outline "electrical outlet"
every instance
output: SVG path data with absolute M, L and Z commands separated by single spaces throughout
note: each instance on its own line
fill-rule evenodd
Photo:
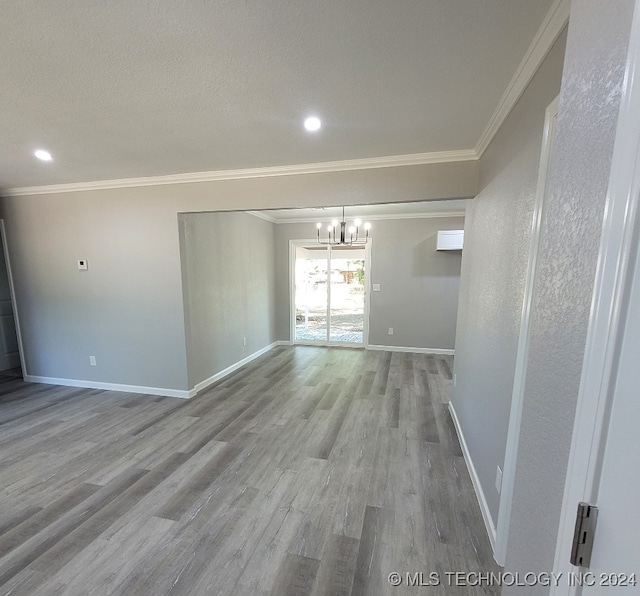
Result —
M 243 337 L 243 346 L 246 346 L 247 344 L 247 338 L 245 337 Z
M 499 495 L 501 492 L 502 478 L 503 474 L 502 470 L 499 465 L 498 467 L 497 465 L 496 481 L 495 486 L 496 484 L 496 489 Z
M 79 270 L 88 270 L 88 261 L 85 259 L 81 259 L 77 261 L 77 265 Z
M 376 283 L 372 284 L 372 291 L 377 292 L 378 292 L 382 289 L 381 288 L 379 283 Z
M 89 357 L 90 365 L 92 366 L 96 366 L 96 357 L 92 355 L 90 356 Z
M 394 334 L 394 330 L 391 326 L 388 330 L 388 335 L 390 335 L 390 336 Z

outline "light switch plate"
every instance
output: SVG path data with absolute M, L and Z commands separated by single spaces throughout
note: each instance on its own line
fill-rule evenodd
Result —
M 372 290 L 375 292 L 379 292 L 380 290 L 380 284 L 373 283 Z

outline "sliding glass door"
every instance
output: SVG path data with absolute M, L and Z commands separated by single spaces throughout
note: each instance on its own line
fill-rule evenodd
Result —
M 295 261 L 293 269 L 294 281 L 294 290 L 293 317 L 295 321 L 294 338 L 295 343 L 308 343 L 330 345 L 364 345 L 366 332 L 366 274 L 367 252 L 364 247 L 351 247 L 347 246 L 333 247 L 307 244 L 295 246 Z
M 329 314 L 327 308 L 329 297 L 329 287 L 327 283 L 329 268 L 329 249 L 321 247 L 317 249 L 304 247 L 296 247 L 295 268 L 295 342 L 322 341 L 326 342 L 329 330 Z

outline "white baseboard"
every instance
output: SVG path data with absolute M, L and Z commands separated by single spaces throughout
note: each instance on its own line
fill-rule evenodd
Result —
M 367 345 L 365 349 L 372 350 L 404 352 L 410 352 L 428 354 L 450 355 L 454 355 L 455 351 L 451 349 L 424 348 L 412 347 L 387 346 L 379 345 Z
M 49 384 L 90 389 L 100 389 L 114 391 L 182 398 L 187 399 L 193 397 L 201 391 L 274 348 L 280 346 L 287 346 L 292 345 L 290 341 L 284 340 L 279 340 L 270 344 L 197 384 L 191 390 L 182 390 L 91 381 L 30 375 L 24 375 L 24 380 L 28 382 Z M 404 352 L 410 352 L 432 354 L 453 355 L 455 350 L 372 345 L 368 345 L 365 349 Z
M 453 404 L 449 402 L 448 408 L 452 418 L 456 432 L 458 436 L 466 465 L 468 469 L 477 498 L 491 545 L 492 550 L 495 554 L 496 534 L 496 529 L 477 473 L 467 445 Z
M 277 346 L 285 345 L 289 345 L 289 341 L 279 340 L 257 351 L 252 354 L 228 367 L 195 385 L 195 387 L 188 392 L 188 397 L 193 397 L 214 383 L 236 371 L 238 369 L 264 354 Z
M 27 382 L 48 384 L 91 389 L 97 389 L 133 393 L 182 398 L 186 399 L 190 397 L 189 391 L 154 387 L 98 382 L 83 380 L 37 376 L 26 374 L 23 379 Z
M 198 384 L 192 390 L 181 390 L 142 386 L 100 382 L 85 380 L 69 379 L 39 376 L 24 374 L 24 382 L 39 383 L 93 389 L 99 389 L 113 391 L 144 394 L 189 399 L 203 389 L 277 346 L 290 344 L 286 341 L 277 341 L 271 344 Z

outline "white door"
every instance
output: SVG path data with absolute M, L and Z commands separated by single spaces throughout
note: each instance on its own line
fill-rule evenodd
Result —
M 570 453 L 554 563 L 554 574 L 562 574 L 558 583 L 551 591 L 552 596 L 600 596 L 606 594 L 640 594 L 640 409 L 640 243 L 640 75 L 640 0 L 636 0 L 628 54 L 626 80 L 617 127 L 591 312 Z M 573 542 L 577 504 L 583 501 L 599 508 L 590 561 L 586 567 L 572 566 L 569 561 Z
M 620 355 L 619 367 L 615 380 L 611 413 L 595 505 L 599 508 L 591 563 L 584 581 L 583 595 L 600 595 L 610 590 L 623 594 L 640 594 L 640 372 L 639 365 L 640 349 L 640 263 L 636 262 L 634 277 Z

